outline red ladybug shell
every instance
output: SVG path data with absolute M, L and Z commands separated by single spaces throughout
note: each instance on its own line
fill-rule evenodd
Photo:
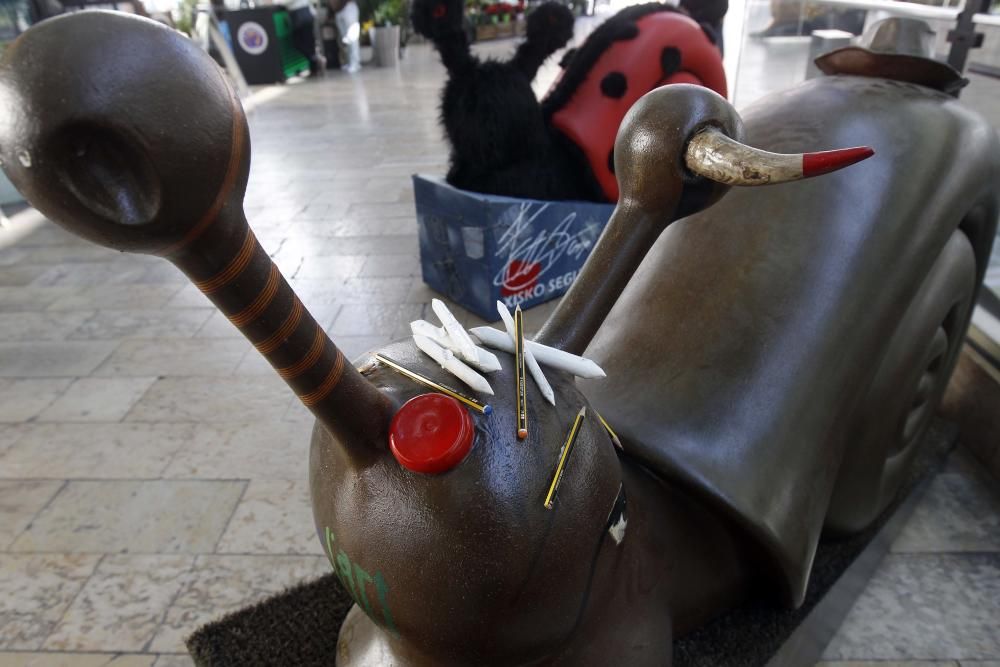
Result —
M 613 170 L 613 149 L 618 128 L 626 113 L 640 97 L 659 86 L 675 83 L 690 83 L 705 86 L 726 97 L 727 85 L 720 52 L 696 22 L 682 14 L 665 10 L 644 15 L 634 22 L 639 32 L 629 39 L 616 39 L 603 52 L 566 102 L 551 114 L 550 123 L 583 151 L 595 178 L 609 201 L 616 202 L 620 193 Z

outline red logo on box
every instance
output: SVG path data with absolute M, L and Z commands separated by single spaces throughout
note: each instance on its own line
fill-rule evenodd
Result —
M 510 296 L 524 291 L 533 288 L 537 282 L 541 272 L 541 264 L 536 262 L 525 262 L 512 258 L 506 266 L 500 290 L 501 296 Z

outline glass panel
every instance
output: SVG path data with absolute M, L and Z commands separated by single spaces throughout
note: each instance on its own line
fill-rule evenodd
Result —
M 748 0 L 744 2 L 730 2 L 729 22 L 738 13 L 742 14 L 742 31 L 739 42 L 732 99 L 739 109 L 764 96 L 787 88 L 820 73 L 810 64 L 816 56 L 847 45 L 852 38 L 861 34 L 867 26 L 891 15 L 905 15 L 909 12 L 926 12 L 927 7 L 958 9 L 959 0 L 927 0 L 923 2 L 896 2 L 892 4 L 893 14 L 881 9 L 851 6 L 852 3 L 835 0 Z M 947 19 L 925 19 L 936 33 L 935 56 L 944 61 L 948 52 L 947 33 L 954 22 Z
M 967 74 L 972 84 L 961 93 L 963 102 L 990 120 L 994 127 L 1000 132 L 1000 22 L 994 20 L 989 23 L 979 23 L 976 30 L 984 36 L 983 46 L 970 52 Z M 980 350 L 1000 365 L 1000 232 L 998 232 L 987 269 L 984 288 L 973 320 L 974 328 L 972 338 Z M 991 13 L 1000 16 L 1000 0 L 992 4 Z

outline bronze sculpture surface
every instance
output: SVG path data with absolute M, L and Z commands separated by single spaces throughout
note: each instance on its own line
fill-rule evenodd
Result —
M 574 382 L 567 374 L 551 374 L 558 404 L 552 409 L 528 386 L 532 428 L 526 441 L 515 439 L 512 357 L 501 353 L 493 415 L 472 415 L 471 449 L 453 468 L 436 475 L 417 474 L 401 466 L 389 449 L 390 420 L 426 389 L 363 356 L 356 371 L 308 314 L 247 228 L 240 205 L 249 169 L 249 137 L 240 104 L 218 68 L 196 46 L 155 23 L 99 11 L 52 20 L 29 31 L 10 48 L 0 69 L 0 159 L 13 182 L 45 215 L 93 241 L 119 249 L 161 255 L 179 266 L 248 337 L 317 417 L 311 453 L 311 483 L 317 531 L 339 576 L 359 604 L 343 630 L 354 656 L 385 656 L 413 665 L 669 664 L 672 639 L 756 591 L 793 605 L 799 598 L 821 528 L 851 531 L 870 521 L 884 505 L 947 380 L 985 264 L 999 207 L 1000 150 L 993 130 L 946 95 L 908 83 L 850 76 L 824 78 L 766 101 L 744 114 L 748 144 L 783 151 L 867 143 L 878 149 L 876 158 L 821 180 L 734 192 L 693 172 L 684 157 L 711 132 L 741 139 L 741 122 L 723 99 L 701 88 L 678 86 L 652 92 L 629 113 L 615 149 L 623 196 L 607 233 L 539 339 L 596 358 L 608 372 L 605 381 Z M 566 429 L 582 405 L 589 408 L 553 510 L 542 503 Z M 447 382 L 441 370 L 408 341 L 380 351 L 424 376 Z M 599 410 L 626 441 L 619 454 L 595 415 Z M 176 110 L 198 99 L 197 113 L 178 125 Z

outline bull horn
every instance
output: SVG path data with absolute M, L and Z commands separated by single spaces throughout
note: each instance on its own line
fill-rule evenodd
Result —
M 832 172 L 869 158 L 874 154 L 873 149 L 865 146 L 818 152 L 793 154 L 778 154 L 751 147 L 732 139 L 717 129 L 710 128 L 700 132 L 689 141 L 685 154 L 685 164 L 690 171 L 718 183 L 741 186 L 754 186 L 781 183 L 808 178 Z

